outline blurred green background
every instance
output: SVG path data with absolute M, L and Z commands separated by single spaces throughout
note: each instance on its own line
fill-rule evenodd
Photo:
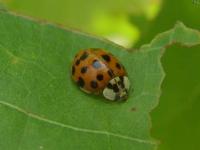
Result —
M 104 37 L 128 48 L 134 47 L 139 47 L 143 44 L 148 43 L 158 34 L 172 28 L 177 21 L 181 21 L 189 27 L 200 30 L 200 0 L 184 0 L 180 1 L 172 0 L 104 0 L 98 0 L 94 1 L 90 0 L 10 0 L 0 0 L 8 9 L 18 13 L 30 16 L 41 20 L 45 20 L 65 26 L 84 31 L 102 37 Z M 162 85 L 162 93 L 158 107 L 151 113 L 152 121 L 152 127 L 151 131 L 153 137 L 160 140 L 159 150 L 200 150 L 200 84 L 200 45 L 192 48 L 186 48 L 176 45 L 167 49 L 162 59 L 163 66 L 166 73 L 166 77 Z

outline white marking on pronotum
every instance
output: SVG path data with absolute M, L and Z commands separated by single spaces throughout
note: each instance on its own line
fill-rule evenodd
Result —
M 116 100 L 115 99 L 116 94 L 113 90 L 106 87 L 103 91 L 103 93 L 104 97 L 112 101 Z
M 130 82 L 127 76 L 122 77 L 124 78 L 124 84 L 126 89 L 129 90 L 130 86 Z
M 9 103 L 8 102 L 0 101 L 0 104 L 8 107 L 13 109 L 26 115 L 31 118 L 48 123 L 54 125 L 61 127 L 67 128 L 72 130 L 82 132 L 94 134 L 99 134 L 107 136 L 109 135 L 114 137 L 118 137 L 119 138 L 128 140 L 140 143 L 143 143 L 152 145 L 156 145 L 156 143 L 155 141 L 145 140 L 128 136 L 120 134 L 110 132 L 106 131 L 95 130 L 83 128 L 81 128 L 74 126 L 62 123 L 48 119 L 32 113 L 25 110 L 19 107 Z
M 108 99 L 109 100 L 113 100 L 111 101 L 117 100 L 119 99 L 115 97 L 118 96 L 116 97 L 120 97 L 118 98 L 122 100 L 125 99 L 126 99 L 128 95 L 128 91 L 130 87 L 130 82 L 127 76 L 123 76 L 122 79 L 121 78 L 117 76 L 117 77 L 114 78 L 109 81 L 109 84 L 113 86 L 113 85 L 117 85 L 117 88 L 120 90 L 117 92 L 113 91 L 113 89 L 108 88 L 110 87 L 105 87 L 105 90 L 104 88 L 103 93 L 104 97 Z M 121 80 L 122 83 L 123 81 L 124 87 L 122 87 L 122 85 L 118 83 Z

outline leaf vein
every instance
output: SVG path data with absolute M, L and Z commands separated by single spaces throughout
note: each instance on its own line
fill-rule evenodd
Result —
M 47 123 L 61 127 L 70 129 L 76 131 L 80 132 L 84 132 L 94 134 L 99 134 L 107 136 L 111 136 L 119 138 L 126 140 L 127 140 L 140 143 L 153 145 L 157 145 L 158 144 L 154 141 L 141 139 L 132 137 L 125 135 L 120 134 L 106 131 L 96 130 L 91 129 L 83 128 L 78 127 L 67 124 L 66 124 L 52 120 L 49 119 L 27 111 L 19 107 L 9 103 L 8 102 L 0 101 L 0 104 L 8 107 L 24 114 L 31 118 Z
M 1 50 L 5 52 L 8 56 L 15 58 L 18 58 L 16 59 L 23 61 L 21 62 L 26 62 L 31 64 L 35 66 L 41 70 L 45 72 L 54 79 L 57 77 L 51 73 L 51 72 L 46 69 L 40 64 L 40 65 L 33 61 L 25 59 L 26 58 L 23 58 L 16 56 L 2 45 L 1 43 L 0 45 L 2 49 Z

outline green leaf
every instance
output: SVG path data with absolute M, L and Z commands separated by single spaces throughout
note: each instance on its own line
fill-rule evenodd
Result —
M 159 150 L 189 150 L 187 149 L 195 150 L 200 148 L 200 142 L 199 144 L 200 134 L 200 121 L 199 117 L 200 111 L 200 79 L 199 81 L 200 74 L 200 70 L 196 68 L 200 67 L 200 60 L 199 62 L 200 54 L 200 45 L 191 48 L 187 48 L 177 45 L 175 45 L 167 49 L 162 59 L 162 63 L 165 71 L 166 72 L 166 76 L 162 85 L 162 94 L 160 98 L 159 106 L 151 113 L 153 127 L 152 130 L 152 136 L 160 140 Z
M 104 149 L 115 150 L 127 149 L 140 150 L 152 150 L 157 146 L 157 142 L 150 137 L 149 130 L 151 126 L 150 122 L 149 113 L 155 106 L 158 102 L 158 98 L 160 94 L 160 86 L 164 76 L 160 61 L 164 48 L 168 45 L 177 42 L 188 46 L 192 46 L 200 43 L 200 36 L 199 32 L 186 28 L 183 24 L 178 23 L 175 28 L 160 35 L 153 40 L 151 44 L 143 46 L 139 51 L 127 51 L 123 48 L 112 43 L 98 38 L 75 31 L 60 28 L 54 25 L 41 23 L 7 12 L 0 12 L 0 67 L 0 116 L 1 120 L 0 127 L 0 141 L 1 149 L 8 150 L 16 149 L 25 150 L 46 149 L 51 150 L 60 149 L 58 150 L 91 149 L 100 150 Z M 81 49 L 90 48 L 92 47 L 103 48 L 111 52 L 122 61 L 128 72 L 132 86 L 129 98 L 126 102 L 118 103 L 108 102 L 102 97 L 95 96 L 86 94 L 79 90 L 75 84 L 71 81 L 70 72 L 70 68 L 74 55 Z
M 159 106 L 151 114 L 153 127 L 152 130 L 152 136 L 161 140 L 158 150 L 177 150 L 200 149 L 200 121 L 199 117 L 200 111 L 200 95 L 200 79 L 199 81 L 200 73 L 200 69 L 198 69 L 200 65 L 200 46 L 196 46 L 191 48 L 187 48 L 177 45 L 168 48 L 162 59 L 162 64 L 166 73 L 166 77 L 163 83 L 162 88 L 162 94 L 160 98 Z M 177 20 L 181 20 L 185 24 L 193 28 L 200 30 L 199 22 L 200 6 L 196 3 L 200 2 L 199 0 L 184 0 L 180 1 L 170 0 L 165 0 L 162 4 L 162 8 L 160 12 L 157 17 L 153 20 L 149 22 L 142 22 L 144 26 L 141 31 L 141 38 L 137 45 L 141 45 L 141 43 L 145 43 L 151 40 L 155 35 L 168 29 L 172 27 Z M 133 24 L 135 21 L 133 18 Z
M 185 24 L 193 28 L 200 30 L 199 22 L 198 22 L 200 11 L 199 6 L 194 4 L 193 1 L 199 1 L 197 0 L 183 0 L 180 2 L 181 1 L 169 0 L 163 0 L 162 7 L 157 17 L 153 20 L 148 22 L 147 21 L 143 21 L 141 22 L 146 25 L 140 26 L 139 26 L 141 34 L 140 38 L 137 44 L 137 46 L 150 41 L 153 37 L 159 33 L 167 30 L 171 28 L 177 20 L 179 20 L 183 22 Z M 132 20 L 134 24 L 135 19 L 133 18 Z

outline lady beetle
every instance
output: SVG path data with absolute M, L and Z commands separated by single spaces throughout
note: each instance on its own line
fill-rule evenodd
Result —
M 75 56 L 72 67 L 72 78 L 84 92 L 89 93 L 99 94 L 103 94 L 103 95 L 106 99 L 114 101 L 121 100 L 126 100 L 128 96 L 128 92 L 130 85 L 129 78 L 128 80 L 127 74 L 124 67 L 123 66 L 113 55 L 101 49 L 93 48 L 90 49 L 82 50 Z

